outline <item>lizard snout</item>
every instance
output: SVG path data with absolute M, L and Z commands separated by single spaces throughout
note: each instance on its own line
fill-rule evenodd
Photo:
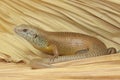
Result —
M 26 29 L 27 30 L 24 24 L 23 24 L 16 26 L 14 29 L 14 31 L 17 33 L 23 32 L 24 31 L 25 33 L 24 29 Z
M 17 34 L 18 33 L 22 30 L 18 27 L 15 27 L 14 30 Z

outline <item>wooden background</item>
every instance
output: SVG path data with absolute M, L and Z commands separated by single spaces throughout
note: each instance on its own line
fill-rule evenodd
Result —
M 40 69 L 36 70 L 32 70 L 27 64 L 31 59 L 36 58 L 40 58 L 47 57 L 47 55 L 46 55 L 41 52 L 37 50 L 30 44 L 25 40 L 14 33 L 14 28 L 16 25 L 23 24 L 31 24 L 39 27 L 46 30 L 51 31 L 58 31 L 77 32 L 86 34 L 94 36 L 98 38 L 104 42 L 107 46 L 108 47 L 114 47 L 118 50 L 120 50 L 120 1 L 118 0 L 0 0 L 0 56 L 1 60 L 0 65 L 0 79 L 3 80 L 3 79 L 7 80 L 9 79 L 18 80 L 25 79 L 23 80 L 44 79 L 48 80 L 53 79 L 61 79 L 59 80 L 66 79 L 71 79 L 69 80 L 76 79 L 95 79 L 93 80 L 100 79 L 119 79 L 120 77 L 120 54 L 115 54 L 104 56 L 89 58 L 85 59 L 66 62 L 62 63 L 54 64 L 57 68 Z M 23 63 L 15 63 L 21 61 L 25 62 Z M 7 61 L 7 62 L 2 61 L 4 60 Z M 12 62 L 10 63 L 6 63 L 8 62 Z

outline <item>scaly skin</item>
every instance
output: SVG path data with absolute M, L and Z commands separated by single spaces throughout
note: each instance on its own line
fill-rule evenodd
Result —
M 43 52 L 54 56 L 54 59 L 52 63 L 67 61 L 71 60 L 84 58 L 96 56 L 105 55 L 113 53 L 116 53 L 116 49 L 112 48 L 108 49 L 107 48 L 103 42 L 102 42 L 98 39 L 94 37 L 83 34 L 70 32 L 51 32 L 45 31 L 36 27 L 35 27 L 31 25 L 27 25 L 23 24 L 21 25 L 20 25 L 15 28 L 15 32 L 19 35 L 27 40 L 36 48 L 42 51 Z M 51 63 L 51 59 L 44 59 L 42 60 L 33 60 L 31 64 L 33 66 L 34 66 L 33 64 L 40 62 Z M 40 64 L 36 65 L 38 66 L 42 65 Z M 43 65 L 47 67 L 49 66 Z M 61 57 L 58 57 L 59 56 Z M 59 58 L 56 58 L 57 57 Z

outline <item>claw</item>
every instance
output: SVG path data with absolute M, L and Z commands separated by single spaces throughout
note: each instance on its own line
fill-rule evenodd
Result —
M 50 62 L 48 64 L 54 63 L 55 58 L 58 58 L 58 55 L 53 55 L 55 56 L 50 57 Z

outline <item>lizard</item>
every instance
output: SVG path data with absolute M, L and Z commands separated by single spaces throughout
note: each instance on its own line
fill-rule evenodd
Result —
M 31 61 L 30 65 L 35 68 L 39 68 L 40 66 L 49 67 L 50 67 L 50 64 L 61 62 L 73 60 L 85 58 L 99 56 L 110 54 L 116 53 L 116 49 L 112 47 L 108 48 L 106 46 L 102 41 L 96 38 L 95 37 L 80 33 L 70 32 L 54 32 L 46 31 L 42 29 L 32 25 L 23 24 L 16 26 L 14 29 L 15 33 L 27 40 L 30 43 L 37 49 L 47 54 L 52 55 L 54 60 L 52 61 L 51 62 L 51 58 L 42 59 L 35 59 L 31 60 Z

